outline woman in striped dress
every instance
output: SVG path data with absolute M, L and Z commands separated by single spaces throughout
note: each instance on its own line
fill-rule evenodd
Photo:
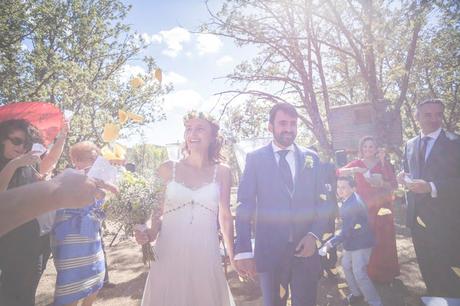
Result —
M 103 284 L 105 269 L 105 262 L 101 243 L 100 228 L 101 222 L 104 217 L 101 207 L 103 201 L 96 201 L 86 207 L 78 209 L 64 209 L 57 211 L 51 242 L 55 266 L 57 271 L 54 301 L 54 305 L 77 305 L 81 299 L 84 306 L 91 306 Z M 85 141 L 73 145 L 70 149 L 70 156 L 74 167 L 78 170 L 89 170 L 99 154 L 99 149 L 91 142 Z

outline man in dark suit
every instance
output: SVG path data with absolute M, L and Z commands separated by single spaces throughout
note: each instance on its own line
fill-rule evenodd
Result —
M 409 190 L 407 197 L 408 206 L 407 217 L 407 223 L 410 228 L 419 266 L 426 286 L 428 295 L 447 297 L 460 297 L 460 275 L 457 274 L 460 269 L 460 240 L 458 236 L 460 232 L 460 138 L 456 135 L 441 129 L 444 107 L 442 100 L 433 99 L 417 104 L 416 117 L 421 130 L 421 134 L 408 141 L 405 148 L 404 171 L 398 177 L 399 182 L 405 184 Z
M 269 130 L 273 135 L 273 141 L 268 145 L 248 154 L 246 158 L 246 164 L 238 190 L 238 207 L 236 213 L 236 228 L 235 261 L 238 272 L 244 276 L 253 277 L 258 273 L 262 291 L 264 306 L 274 306 L 285 305 L 290 291 L 293 306 L 316 306 L 316 292 L 321 269 L 316 243 L 322 237 L 327 218 L 321 212 L 321 195 L 318 172 L 319 162 L 317 155 L 313 151 L 300 149 L 294 142 L 297 132 L 297 124 L 298 116 L 295 108 L 288 103 L 276 104 L 270 111 Z M 251 235 L 253 227 L 255 230 L 255 249 L 252 255 Z

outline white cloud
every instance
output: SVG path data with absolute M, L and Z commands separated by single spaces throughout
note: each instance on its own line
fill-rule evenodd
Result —
M 140 74 L 145 74 L 146 72 L 144 68 L 140 66 L 125 64 L 121 70 L 120 75 L 120 80 L 123 82 L 127 82 L 131 77 L 136 76 Z
M 199 93 L 194 90 L 190 89 L 182 90 L 175 91 L 165 96 L 164 107 L 165 112 L 168 117 L 168 112 L 175 113 L 181 113 L 185 114 L 186 111 L 193 109 L 198 109 L 202 105 L 203 101 L 203 97 Z
M 175 27 L 171 29 L 166 31 L 161 31 L 157 34 L 149 36 L 150 41 L 160 43 L 165 43 L 167 48 L 162 51 L 163 54 L 170 57 L 177 57 L 183 49 L 183 44 L 191 40 L 191 34 L 186 29 L 179 27 Z
M 215 53 L 219 51 L 223 45 L 223 44 L 219 37 L 215 35 L 209 34 L 197 34 L 197 47 L 199 55 L 202 55 L 210 53 Z
M 188 79 L 185 77 L 177 73 L 173 72 L 166 72 L 163 79 L 165 83 L 172 83 L 173 85 L 177 85 L 184 84 L 188 82 Z
M 220 58 L 216 61 L 217 66 L 221 67 L 232 63 L 235 60 L 230 56 L 226 55 Z

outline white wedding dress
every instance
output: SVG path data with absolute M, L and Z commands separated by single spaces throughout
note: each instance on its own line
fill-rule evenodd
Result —
M 235 306 L 221 264 L 217 224 L 217 217 L 219 198 L 219 186 L 216 181 L 216 167 L 214 171 L 212 182 L 195 189 L 190 188 L 180 183 L 175 181 L 176 163 L 173 167 L 173 177 L 166 188 L 164 212 L 161 230 L 154 247 L 158 258 L 151 266 L 143 294 L 142 306 Z

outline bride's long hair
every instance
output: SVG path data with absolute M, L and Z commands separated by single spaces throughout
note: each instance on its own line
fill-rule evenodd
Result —
M 194 110 L 192 110 L 185 115 L 183 119 L 185 125 L 188 120 L 195 119 L 202 119 L 206 121 L 210 124 L 211 128 L 211 139 L 210 144 L 208 150 L 208 157 L 211 162 L 218 164 L 225 160 L 224 156 L 221 153 L 222 148 L 223 144 L 223 137 L 219 134 L 220 127 L 217 121 L 211 116 L 202 112 L 198 112 Z M 184 157 L 188 156 L 190 154 L 190 150 L 188 147 L 186 142 L 183 143 L 182 153 Z

